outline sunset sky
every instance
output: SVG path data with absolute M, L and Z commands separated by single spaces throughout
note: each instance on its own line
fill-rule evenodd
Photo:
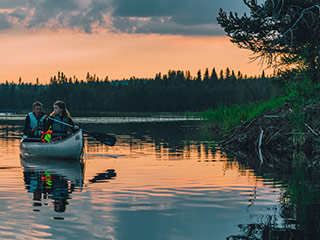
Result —
M 17 82 L 20 76 L 24 82 L 35 82 L 37 76 L 42 83 L 48 83 L 51 76 L 57 75 L 57 71 L 62 71 L 69 78 L 75 76 L 83 80 L 88 72 L 103 78 L 107 76 L 111 79 L 120 79 L 134 77 L 154 77 L 157 72 L 164 74 L 171 70 L 191 71 L 191 75 L 195 76 L 198 70 L 204 72 L 207 67 L 210 71 L 214 66 L 218 72 L 227 68 L 249 75 L 260 75 L 263 69 L 258 62 L 250 63 L 251 52 L 241 49 L 230 43 L 223 30 L 217 23 L 216 19 L 219 9 L 230 10 L 243 14 L 247 9 L 242 0 L 89 0 L 0 0 L 0 67 L 0 82 L 11 81 Z

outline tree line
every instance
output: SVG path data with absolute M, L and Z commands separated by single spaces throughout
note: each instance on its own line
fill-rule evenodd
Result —
M 33 101 L 40 101 L 50 110 L 53 102 L 59 99 L 65 101 L 68 107 L 72 111 L 104 111 L 169 112 L 200 111 L 206 110 L 210 108 L 215 109 L 221 105 L 229 106 L 236 104 L 244 104 L 250 102 L 257 102 L 267 100 L 278 93 L 277 87 L 272 83 L 274 79 L 271 77 L 266 77 L 263 71 L 261 76 L 257 77 L 251 77 L 243 76 L 240 71 L 236 74 L 228 68 L 224 71 L 220 71 L 219 76 L 214 67 L 211 71 L 207 68 L 203 74 L 199 70 L 196 77 L 192 77 L 189 71 L 181 71 L 169 70 L 167 74 L 158 73 L 154 78 L 134 78 L 111 81 L 106 77 L 101 79 L 93 74 L 88 73 L 85 80 L 79 80 L 75 77 L 67 77 L 62 71 L 51 78 L 49 84 L 37 84 L 25 83 L 20 79 L 18 83 L 10 82 L 0 84 L 0 110 L 10 110 L 19 111 L 30 109 Z

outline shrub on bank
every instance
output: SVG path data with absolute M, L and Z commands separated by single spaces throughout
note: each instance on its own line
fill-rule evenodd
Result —
M 203 119 L 209 123 L 211 129 L 219 130 L 223 133 L 227 132 L 233 128 L 243 123 L 248 121 L 253 118 L 273 109 L 277 108 L 283 105 L 288 98 L 287 96 L 278 96 L 280 97 L 275 97 L 270 100 L 266 102 L 260 103 L 252 103 L 245 105 L 235 105 L 228 107 L 224 106 L 220 106 L 218 109 L 214 110 L 210 109 L 206 111 L 202 114 Z

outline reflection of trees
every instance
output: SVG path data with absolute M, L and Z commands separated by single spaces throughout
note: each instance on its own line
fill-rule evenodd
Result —
M 129 144 L 131 149 L 142 149 L 146 147 L 148 143 L 152 144 L 156 150 L 163 147 L 169 150 L 170 152 L 175 153 L 185 149 L 185 147 L 196 144 L 200 145 L 199 141 L 199 132 L 195 131 L 194 128 L 199 128 L 200 122 L 194 122 L 196 121 L 182 123 L 178 121 L 176 122 L 160 122 L 154 123 L 150 122 L 142 123 L 112 124 L 92 124 L 80 125 L 87 129 L 91 131 L 104 132 L 116 132 L 118 136 L 118 144 L 123 143 Z M 94 147 L 96 144 L 89 139 L 89 147 Z M 97 147 L 98 150 L 98 144 Z
M 11 138 L 17 137 L 21 137 L 21 135 L 18 131 L 17 133 L 17 129 L 21 129 L 23 128 L 19 125 L 15 124 L 11 121 L 11 122 L 0 121 L 0 138 L 6 139 L 7 140 Z
M 263 163 L 257 154 L 253 152 L 239 152 L 232 152 L 237 156 L 237 160 L 245 167 L 253 168 L 255 173 L 265 179 L 270 179 L 282 189 L 280 198 L 281 204 L 281 216 L 284 221 L 284 227 L 279 227 L 271 220 L 276 218 L 270 215 L 266 220 L 265 218 L 256 224 L 239 224 L 239 227 L 243 234 L 235 236 L 229 236 L 228 239 L 266 239 L 270 240 L 279 239 L 317 239 L 320 234 L 320 221 L 318 217 L 320 213 L 320 165 L 314 156 L 309 156 L 302 152 L 296 153 L 288 153 L 281 155 L 272 155 L 268 153 L 263 153 Z
M 260 224 L 249 224 L 241 225 L 243 224 L 238 225 L 240 229 L 243 233 L 242 235 L 235 236 L 231 236 L 227 237 L 227 240 L 274 240 L 299 239 L 303 239 L 298 235 L 296 230 L 287 230 L 276 228 L 273 223 L 269 221 L 269 222 L 264 223 Z
M 156 122 L 117 124 L 86 124 L 80 125 L 86 129 L 95 132 L 103 132 L 108 133 L 113 132 L 117 133 L 117 142 L 116 147 L 126 145 L 124 146 L 133 152 L 143 152 L 148 154 L 151 150 L 158 160 L 172 160 L 195 159 L 206 162 L 215 161 L 222 158 L 225 160 L 229 157 L 232 159 L 234 157 L 227 156 L 218 149 L 213 147 L 212 141 L 199 141 L 199 139 L 204 139 L 206 138 L 200 135 L 204 132 L 201 130 L 202 122 L 198 121 L 186 121 L 182 122 L 176 121 L 178 122 Z M 86 138 L 87 143 L 86 148 L 87 152 L 95 152 L 95 153 L 108 151 L 109 148 L 98 142 L 93 139 Z M 234 161 L 226 164 L 233 168 L 235 163 Z

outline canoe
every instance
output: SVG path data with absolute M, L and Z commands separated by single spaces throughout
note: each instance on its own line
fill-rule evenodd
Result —
M 82 130 L 81 129 L 62 140 L 57 142 L 49 143 L 27 141 L 24 139 L 21 140 L 20 147 L 21 155 L 24 157 L 52 158 L 59 159 L 79 159 L 83 152 L 84 143 Z

